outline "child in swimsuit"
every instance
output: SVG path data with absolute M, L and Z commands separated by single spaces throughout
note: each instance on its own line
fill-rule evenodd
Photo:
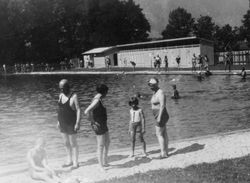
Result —
M 42 180 L 48 183 L 61 183 L 62 181 L 58 175 L 57 175 L 56 171 L 51 168 L 48 166 L 47 157 L 45 149 L 45 140 L 41 138 L 39 138 L 36 143 L 36 146 L 30 150 L 29 151 L 27 155 L 27 157 L 29 165 L 29 172 L 32 179 L 38 180 Z
M 140 136 L 139 136 L 143 146 L 143 155 L 146 156 L 147 156 L 146 149 L 146 143 L 143 137 L 143 136 L 145 132 L 145 120 L 143 112 L 144 111 L 140 108 L 138 106 L 139 103 L 137 98 L 136 97 L 132 97 L 129 102 L 129 106 L 131 106 L 130 113 L 129 131 L 131 138 L 131 153 L 129 157 L 134 157 L 134 153 L 136 137 L 136 133 L 139 133 Z

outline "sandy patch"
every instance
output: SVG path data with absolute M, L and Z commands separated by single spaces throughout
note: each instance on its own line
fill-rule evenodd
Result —
M 103 180 L 107 180 L 116 177 L 125 177 L 136 173 L 159 169 L 182 168 L 195 164 L 216 162 L 223 159 L 230 159 L 248 155 L 250 151 L 250 142 L 245 139 L 250 139 L 250 131 L 243 131 L 231 132 L 231 133 L 213 135 L 170 143 L 169 149 L 171 157 L 161 160 L 155 158 L 159 156 L 159 150 L 158 145 L 153 145 L 148 148 L 149 157 L 144 158 L 140 155 L 141 150 L 137 148 L 137 156 L 133 159 L 127 157 L 129 153 L 128 149 L 114 152 L 111 152 L 109 157 L 111 166 L 104 172 L 99 169 L 96 158 L 94 156 L 88 157 L 80 157 L 80 168 L 71 172 L 71 173 L 64 176 L 69 177 L 71 176 L 83 178 L 83 182 L 93 182 Z M 0 175 L 0 183 L 30 183 L 37 182 L 30 179 L 27 172 L 24 168 L 24 171 L 5 175 Z M 55 163 L 53 160 L 53 166 L 59 166 L 60 162 Z

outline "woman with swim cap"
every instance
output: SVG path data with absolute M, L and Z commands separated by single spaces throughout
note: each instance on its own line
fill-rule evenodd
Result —
M 96 94 L 91 103 L 84 112 L 87 117 L 91 123 L 92 128 L 96 135 L 97 139 L 97 148 L 98 160 L 101 170 L 104 170 L 104 167 L 108 166 L 107 158 L 108 154 L 109 146 L 110 143 L 109 132 L 107 125 L 107 113 L 106 108 L 103 103 L 103 100 L 106 96 L 108 92 L 108 88 L 106 85 L 102 84 L 96 87 L 97 94 Z
M 154 117 L 156 121 L 155 127 L 156 131 L 156 136 L 157 136 L 160 147 L 161 153 L 159 158 L 161 159 L 169 157 L 168 156 L 168 138 L 166 125 L 168 121 L 169 117 L 166 106 L 166 97 L 162 89 L 160 89 L 158 84 L 159 82 L 157 78 L 151 78 L 148 82 L 148 84 L 153 93 L 151 100 L 151 105 Z
M 59 128 L 63 138 L 65 144 L 66 150 L 68 157 L 66 162 L 63 166 L 63 167 L 67 167 L 72 166 L 72 169 L 75 169 L 79 167 L 78 162 L 78 151 L 77 136 L 77 132 L 80 128 L 80 109 L 77 94 L 71 92 L 70 90 L 70 86 L 68 80 L 64 79 L 62 79 L 59 83 L 59 87 L 61 91 L 60 96 L 59 94 L 58 109 L 58 128 Z

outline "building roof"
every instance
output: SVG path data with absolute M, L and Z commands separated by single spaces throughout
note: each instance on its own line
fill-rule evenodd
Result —
M 191 37 L 187 37 L 171 39 L 167 39 L 152 41 L 143 42 L 126 44 L 118 45 L 109 47 L 105 47 L 95 48 L 90 50 L 83 53 L 82 52 L 83 55 L 90 54 L 102 54 L 113 49 L 116 49 L 121 51 L 124 50 L 129 50 L 147 48 L 168 47 L 179 46 L 183 45 L 187 46 L 187 45 L 206 44 L 212 45 L 213 43 L 213 41 L 201 38 L 195 37 L 197 36 L 193 36 Z
M 137 43 L 125 44 L 121 45 L 117 45 L 117 48 L 120 50 L 139 49 L 142 48 L 147 48 L 168 47 L 186 45 L 203 44 L 213 44 L 213 41 L 207 40 L 208 39 L 199 38 L 195 36 L 192 37 L 187 37 L 171 39 L 166 39 L 154 41 L 141 42 Z
M 98 47 L 100 48 L 95 48 L 87 51 L 81 54 L 98 54 L 103 53 L 110 50 L 114 48 L 115 47 Z
M 121 45 L 117 45 L 117 47 L 130 46 L 138 45 L 151 44 L 160 43 L 171 42 L 182 41 L 189 40 L 193 40 L 197 39 L 209 42 L 213 42 L 213 41 L 202 38 L 199 38 L 195 36 L 191 36 L 193 37 L 185 37 L 179 38 L 169 39 L 165 39 L 154 41 L 141 42 L 137 43 L 125 44 Z

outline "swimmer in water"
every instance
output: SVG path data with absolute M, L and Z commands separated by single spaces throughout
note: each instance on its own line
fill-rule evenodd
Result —
M 43 138 L 39 138 L 36 143 L 35 147 L 28 151 L 27 157 L 29 165 L 29 172 L 32 179 L 38 180 L 42 180 L 48 183 L 61 183 L 60 177 L 57 175 L 56 171 L 51 168 L 48 166 L 47 157 L 45 149 L 45 141 Z
M 197 74 L 197 78 L 200 82 L 201 81 L 205 78 L 204 77 L 201 71 L 198 71 Z
M 207 66 L 206 69 L 205 76 L 209 76 L 213 74 L 212 73 Z
M 179 99 L 180 98 L 179 93 L 177 89 L 176 85 L 173 85 L 174 94 L 173 95 L 171 98 L 174 99 Z

